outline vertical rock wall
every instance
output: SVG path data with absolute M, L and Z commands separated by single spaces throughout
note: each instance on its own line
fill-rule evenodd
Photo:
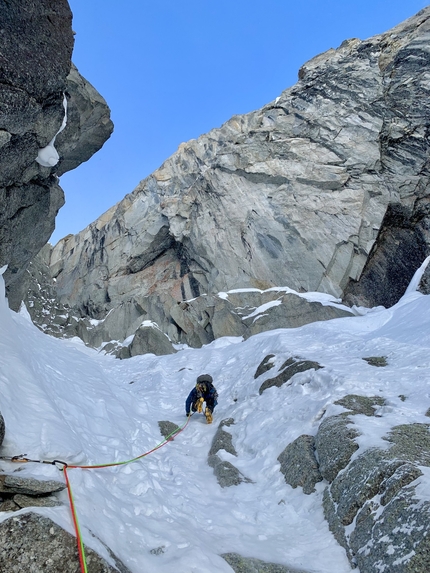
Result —
M 76 69 L 71 70 L 71 59 L 73 47 L 72 16 L 67 0 L 11 0 L 1 3 L 0 20 L 1 53 L 0 60 L 0 265 L 8 264 L 5 276 L 10 307 L 17 309 L 25 291 L 24 274 L 27 264 L 47 242 L 55 227 L 55 217 L 64 202 L 63 192 L 59 186 L 57 175 L 75 167 L 101 147 L 112 131 L 109 108 L 104 100 L 79 74 Z M 39 150 L 47 146 L 61 127 L 65 115 L 64 102 L 65 95 L 67 100 L 68 120 L 66 128 L 54 143 L 61 158 L 57 166 L 45 167 L 36 162 Z

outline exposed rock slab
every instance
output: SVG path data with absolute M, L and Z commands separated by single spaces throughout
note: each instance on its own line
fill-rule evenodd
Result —
M 383 568 L 395 573 L 425 573 L 429 566 L 429 524 L 430 502 L 416 489 L 423 475 L 422 466 L 430 467 L 430 424 L 409 424 L 394 427 L 386 438 L 390 445 L 388 449 L 372 448 L 351 459 L 358 446 L 354 441 L 357 432 L 353 425 L 353 416 L 357 414 L 370 416 L 375 414 L 375 408 L 384 404 L 382 397 L 369 397 L 349 395 L 335 403 L 349 409 L 347 413 L 328 418 L 321 423 L 315 440 L 321 474 L 331 483 L 324 492 L 323 501 L 324 513 L 335 538 L 344 547 L 353 566 L 357 565 L 362 573 L 369 573 Z
M 33 495 L 40 495 L 49 494 L 61 491 L 66 487 L 65 483 L 54 480 L 39 480 L 32 478 L 27 478 L 12 474 L 0 475 L 0 492 L 7 493 Z
M 0 523 L 0 568 L 3 573 L 33 573 L 37 571 L 43 571 L 47 573 L 76 573 L 79 569 L 79 563 L 76 542 L 76 538 L 68 533 L 48 518 L 32 513 L 24 513 L 10 518 Z M 88 569 L 88 573 L 118 573 L 119 569 L 109 564 L 89 547 L 85 548 Z M 128 571 L 125 565 L 121 564 L 124 573 Z
M 17 510 L 18 508 L 41 507 L 54 507 L 62 505 L 61 502 L 51 497 L 38 497 L 20 494 L 13 496 L 13 501 L 17 506 Z
M 385 399 L 380 396 L 367 397 L 353 394 L 349 394 L 341 399 L 334 402 L 337 405 L 343 406 L 346 409 L 352 414 L 362 414 L 368 416 L 375 416 L 375 409 L 385 404 Z

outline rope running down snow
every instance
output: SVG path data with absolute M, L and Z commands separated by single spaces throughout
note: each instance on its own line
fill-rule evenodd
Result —
M 79 559 L 82 573 L 88 573 L 87 568 L 84 546 L 78 520 L 77 514 L 75 508 L 70 482 L 67 475 L 67 469 L 72 469 L 76 468 L 85 469 L 98 469 L 129 464 L 143 458 L 161 448 L 169 442 L 186 428 L 189 422 L 191 416 L 188 416 L 185 424 L 171 432 L 165 439 L 152 449 L 144 453 L 139 456 L 126 461 L 95 465 L 69 465 L 65 464 L 63 468 L 68 492 L 72 515 L 76 534 Z
M 41 463 L 55 465 L 61 471 L 63 471 L 67 488 L 72 517 L 77 540 L 77 544 L 81 573 L 88 573 L 84 547 L 73 495 L 67 470 L 79 468 L 82 469 L 99 469 L 124 465 L 137 461 L 156 451 L 171 441 L 186 428 L 192 415 L 192 412 L 187 418 L 186 422 L 182 426 L 175 429 L 162 441 L 156 446 L 150 450 L 134 458 L 125 461 L 94 465 L 70 465 L 63 461 L 59 460 L 48 461 L 44 460 L 32 460 L 21 455 L 9 457 L 10 456 L 0 456 L 0 459 L 4 459 L 13 462 L 20 463 L 24 462 Z

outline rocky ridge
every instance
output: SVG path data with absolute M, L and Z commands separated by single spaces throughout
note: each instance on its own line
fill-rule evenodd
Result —
M 239 288 L 267 289 L 284 284 L 297 291 L 322 291 L 341 297 L 350 304 L 390 306 L 400 298 L 415 270 L 429 253 L 428 134 L 430 111 L 428 95 L 430 7 L 390 31 L 366 40 L 351 39 L 311 60 L 300 69 L 298 82 L 260 110 L 230 119 L 222 127 L 179 146 L 178 151 L 125 198 L 79 234 L 64 238 L 53 248 L 49 258 L 50 275 L 55 279 L 55 299 L 61 304 L 68 303 L 77 317 L 101 320 L 116 310 L 129 329 L 140 312 L 140 319 L 153 321 L 176 344 L 189 335 L 171 313 L 181 314 L 181 304 L 194 298 Z

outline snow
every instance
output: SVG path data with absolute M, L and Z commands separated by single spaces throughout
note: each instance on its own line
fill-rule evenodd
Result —
M 63 98 L 64 115 L 62 123 L 58 131 L 49 143 L 48 145 L 43 148 L 39 149 L 38 154 L 36 160 L 41 166 L 48 167 L 52 167 L 58 164 L 59 159 L 59 155 L 57 151 L 54 146 L 55 140 L 58 134 L 64 130 L 67 124 L 67 99 L 64 93 Z
M 232 573 L 230 566 L 219 555 L 231 552 L 318 573 L 346 573 L 351 571 L 344 549 L 337 544 L 324 519 L 321 502 L 324 483 L 317 484 L 317 492 L 308 496 L 286 484 L 276 459 L 287 445 L 300 434 L 315 434 L 322 416 L 343 411 L 332 403 L 349 393 L 385 397 L 387 404 L 378 410 L 377 417 L 355 416 L 361 432 L 359 453 L 369 447 L 387 447 L 384 437 L 393 425 L 429 421 L 425 414 L 430 405 L 430 296 L 421 295 L 412 287 L 395 307 L 292 329 L 279 329 L 249 338 L 231 337 L 219 339 L 200 349 L 187 348 L 162 358 L 150 354 L 121 361 L 86 347 L 79 339 L 59 340 L 42 333 L 31 323 L 24 308 L 19 314 L 10 311 L 4 296 L 4 282 L 0 276 L 0 409 L 5 419 L 6 433 L 2 455 L 25 454 L 32 459 L 63 460 L 71 464 L 98 464 L 127 460 L 150 450 L 162 440 L 157 423 L 167 419 L 181 426 L 185 421 L 184 401 L 200 373 L 211 373 L 220 397 L 213 425 L 207 425 L 203 416 L 195 414 L 182 434 L 151 455 L 129 465 L 95 470 L 69 469 L 69 475 L 85 543 L 110 560 L 103 543 L 110 547 L 133 573 Z M 237 457 L 222 451 L 219 456 L 232 462 L 252 482 L 221 489 L 206 460 L 219 420 L 233 417 L 236 423 L 224 429 L 232 434 Z M 259 395 L 259 387 L 289 356 L 299 356 L 322 363 L 323 369 L 297 374 L 288 385 L 270 388 Z M 2 460 L 0 468 L 8 472 L 21 468 L 22 474 L 43 479 L 64 479 L 57 467 L 39 464 L 13 464 Z M 66 492 L 59 493 L 63 507 L 36 509 L 72 533 L 73 527 Z M 254 380 L 254 375 L 259 363 L 270 353 L 276 368 Z M 428 498 L 430 473 L 427 469 L 418 480 L 420 493 Z M 385 356 L 389 365 L 383 368 L 373 367 L 362 359 L 371 356 Z M 8 519 L 11 514 L 1 513 L 0 520 Z
M 324 306 L 332 306 L 346 311 L 358 315 L 370 310 L 371 309 L 362 309 L 359 307 L 355 307 L 351 308 L 341 304 L 341 300 L 336 298 L 333 296 L 325 293 L 317 292 L 312 292 L 300 293 L 288 287 L 273 287 L 265 290 L 261 290 L 256 288 L 251 288 L 233 289 L 226 292 L 220 292 L 216 295 L 221 299 L 228 300 L 228 294 L 245 293 L 258 293 L 262 294 L 268 292 L 277 292 L 287 294 L 293 294 L 299 297 L 303 298 L 309 302 L 318 302 Z M 272 306 L 283 304 L 281 300 L 278 302 L 273 301 Z
M 243 320 L 250 318 L 255 317 L 253 322 L 262 316 L 264 316 L 266 311 L 273 307 L 274 307 L 278 306 L 282 304 L 282 300 L 274 300 L 259 306 L 253 312 L 246 316 L 243 316 L 242 319 Z

